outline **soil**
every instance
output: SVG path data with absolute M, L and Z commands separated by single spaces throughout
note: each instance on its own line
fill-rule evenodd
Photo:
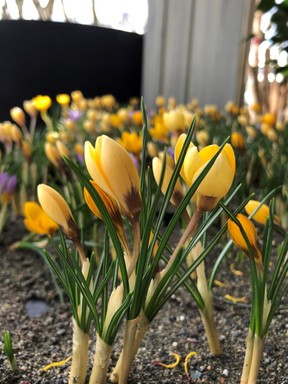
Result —
M 191 357 L 188 368 L 193 383 L 223 383 L 230 384 L 239 383 L 245 351 L 245 340 L 249 323 L 249 307 L 250 287 L 248 270 L 250 264 L 244 259 L 235 264 L 236 268 L 246 272 L 241 276 L 236 276 L 228 269 L 233 260 L 227 259 L 223 263 L 218 279 L 226 283 L 228 288 L 214 287 L 213 294 L 215 320 L 224 352 L 222 356 L 214 357 L 210 355 L 202 324 L 197 307 L 190 296 L 184 289 L 180 289 L 169 301 L 152 323 L 130 372 L 128 384 L 161 384 L 188 383 L 183 367 L 184 358 L 191 351 L 197 352 L 196 356 Z M 11 219 L 2 235 L 0 246 L 0 278 L 1 282 L 0 331 L 10 330 L 18 368 L 17 372 L 12 372 L 3 350 L 2 335 L 0 345 L 0 383 L 11 384 L 63 384 L 68 382 L 69 362 L 59 367 L 54 367 L 47 371 L 41 371 L 40 368 L 52 362 L 63 360 L 71 355 L 72 341 L 72 330 L 71 313 L 67 298 L 65 304 L 60 304 L 52 282 L 50 273 L 44 261 L 35 253 L 21 250 L 13 251 L 8 247 L 26 234 L 19 220 Z M 285 298 L 274 319 L 267 337 L 258 382 L 269 383 L 288 384 L 288 300 Z M 156 361 L 170 363 L 175 359 L 170 356 L 170 352 L 181 354 L 182 360 L 176 368 L 168 369 L 155 365 Z M 113 349 L 110 368 L 114 365 L 120 352 L 122 331 L 120 332 Z M 247 303 L 235 304 L 225 301 L 223 296 L 227 293 L 238 297 L 247 296 Z M 90 356 L 90 369 L 94 351 L 94 337 L 91 333 Z M 32 303 L 40 313 L 30 313 Z

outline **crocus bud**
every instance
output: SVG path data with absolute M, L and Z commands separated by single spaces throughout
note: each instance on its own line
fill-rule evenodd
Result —
M 168 130 L 168 131 L 173 132 L 184 131 L 185 129 L 185 125 L 184 116 L 181 110 L 172 110 L 169 112 L 167 112 L 163 114 L 163 118 L 164 124 Z
M 46 112 L 50 107 L 52 103 L 52 101 L 50 97 L 46 95 L 45 96 L 39 95 L 32 99 L 35 109 L 41 112 Z
M 69 105 L 70 101 L 70 96 L 67 94 L 58 94 L 56 97 L 56 99 L 57 103 L 61 105 L 63 107 L 67 107 Z
M 62 159 L 55 145 L 50 143 L 51 142 L 45 142 L 44 147 L 44 151 L 48 160 L 57 168 L 59 169 L 62 167 L 63 163 L 62 164 Z
M 25 100 L 23 103 L 23 107 L 26 112 L 27 113 L 31 116 L 29 117 L 36 117 L 37 115 L 37 109 L 36 109 L 32 100 Z
M 11 127 L 11 136 L 12 140 L 16 143 L 20 143 L 23 137 L 22 133 L 18 126 L 17 126 L 14 124 L 12 124 Z
M 262 255 L 257 238 L 256 229 L 252 223 L 244 214 L 239 214 L 236 216 L 239 221 L 246 235 L 252 249 L 253 255 L 255 261 L 258 266 L 262 267 Z M 230 219 L 228 219 L 228 231 L 231 238 L 234 243 L 249 256 L 251 256 L 249 250 L 249 246 L 246 241 L 237 223 Z
M 17 107 L 15 107 L 10 110 L 10 115 L 13 120 L 21 127 L 25 126 L 26 124 L 26 120 L 24 112 L 21 108 Z
M 57 140 L 56 143 L 56 147 L 61 157 L 68 157 L 70 154 L 69 150 L 65 144 L 60 140 Z
M 66 236 L 73 241 L 79 242 L 79 230 L 73 218 L 72 213 L 68 205 L 62 196 L 54 189 L 49 186 L 44 184 L 40 184 L 37 188 L 37 193 L 40 204 L 43 209 L 50 218 L 60 226 L 61 226 Z
M 230 144 L 225 144 L 225 145 L 221 152 L 216 159 L 214 163 L 200 184 L 192 198 L 192 200 L 199 211 L 209 211 L 213 209 L 221 198 L 227 194 L 232 184 L 236 169 L 234 152 Z M 191 187 L 208 163 L 218 151 L 219 149 L 218 145 L 210 145 L 205 147 L 200 151 L 192 144 L 187 150 L 181 170 L 180 174 L 189 187 Z M 186 136 L 184 133 L 179 138 L 179 139 L 175 147 L 175 159 L 176 163 L 179 158 Z
M 24 203 L 24 210 L 23 208 L 24 216 L 24 225 L 30 232 L 42 235 L 46 234 L 47 235 L 51 235 L 58 230 L 58 224 L 49 217 L 38 203 L 32 201 L 28 201 Z
M 266 204 L 262 204 L 258 211 L 254 214 L 252 219 L 261 224 L 265 225 L 266 221 L 269 216 L 269 208 Z M 251 200 L 246 204 L 245 208 L 246 214 L 251 215 L 253 211 L 259 207 L 260 203 L 260 202 L 255 200 Z M 280 221 L 279 217 L 275 215 L 274 218 L 274 223 L 278 225 L 280 225 Z
M 171 203 L 175 206 L 179 205 L 183 197 L 183 190 L 181 184 L 179 180 L 177 180 L 173 191 L 170 199 Z M 157 183 L 158 184 L 159 184 L 161 176 L 163 166 L 163 162 L 160 158 L 156 157 L 155 157 L 152 162 L 152 168 L 154 177 Z M 168 188 L 168 186 L 172 176 L 173 170 L 166 162 L 166 166 L 164 174 L 163 182 L 161 188 L 162 193 L 165 194 Z
M 140 194 L 140 182 L 138 173 L 133 161 L 127 151 L 118 143 L 104 134 L 96 139 L 95 147 L 94 148 L 90 142 L 85 142 L 85 161 L 87 169 L 91 177 L 103 191 L 115 198 L 118 202 L 124 215 L 131 218 L 137 218 L 141 211 L 142 204 Z
M 245 148 L 245 140 L 242 134 L 238 132 L 233 132 L 231 135 L 231 143 L 233 147 L 237 149 L 244 150 Z
M 102 200 L 114 224 L 116 228 L 121 228 L 121 231 L 123 226 L 122 223 L 121 213 L 117 201 L 106 193 L 92 180 L 90 180 L 90 182 L 98 193 Z M 97 206 L 86 188 L 84 188 L 84 197 L 87 204 L 90 210 L 98 217 L 102 220 L 102 217 L 100 212 Z

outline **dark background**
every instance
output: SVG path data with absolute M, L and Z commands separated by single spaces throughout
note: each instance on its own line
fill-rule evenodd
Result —
M 89 98 L 109 93 L 113 94 L 119 102 L 127 102 L 130 97 L 140 96 L 143 36 L 132 33 L 98 27 L 73 24 L 37 21 L 12 21 L 0 21 L 0 121 L 10 119 L 9 110 L 16 105 L 22 107 L 24 99 L 30 99 L 38 94 L 46 94 L 53 98 L 59 93 L 68 93 L 78 89 L 82 91 L 85 97 Z

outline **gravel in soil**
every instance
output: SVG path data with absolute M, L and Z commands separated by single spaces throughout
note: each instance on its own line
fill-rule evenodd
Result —
M 231 273 L 229 266 L 232 260 L 226 260 L 217 278 L 227 284 L 228 288 L 215 287 L 213 294 L 215 320 L 223 349 L 223 355 L 215 358 L 210 355 L 202 324 L 197 307 L 187 292 L 182 288 L 171 298 L 152 323 L 133 364 L 129 377 L 129 384 L 172 384 L 188 382 L 184 372 L 183 363 L 186 355 L 192 350 L 198 354 L 190 358 L 189 365 L 190 376 L 194 383 L 218 383 L 233 384 L 239 383 L 245 351 L 245 340 L 249 323 L 249 302 L 239 305 L 228 303 L 222 299 L 226 293 L 240 297 L 250 297 L 250 287 L 247 272 L 241 277 Z M 18 366 L 18 372 L 12 372 L 3 350 L 2 336 L 0 344 L 0 384 L 68 384 L 69 363 L 41 372 L 40 368 L 52 362 L 63 360 L 72 354 L 72 324 L 69 303 L 60 304 L 52 283 L 51 276 L 43 260 L 36 254 L 26 251 L 12 251 L 9 247 L 15 240 L 20 239 L 25 233 L 19 223 L 11 220 L 10 224 L 3 235 L 0 244 L 0 274 L 1 288 L 0 325 L 1 335 L 4 330 L 10 331 Z M 288 300 L 285 298 L 272 323 L 265 345 L 264 353 L 259 374 L 259 383 L 269 383 L 288 384 L 288 324 L 287 320 L 288 308 Z M 48 305 L 45 311 L 33 317 L 27 313 L 27 302 L 33 302 L 39 299 Z M 168 369 L 155 365 L 158 360 L 170 364 L 174 359 L 169 352 L 181 354 L 182 360 L 176 368 Z M 120 330 L 113 349 L 110 368 L 116 363 L 121 348 L 122 332 Z M 92 364 L 95 338 L 91 332 L 90 353 L 90 369 Z M 248 271 L 249 263 L 244 260 L 235 267 L 244 271 Z

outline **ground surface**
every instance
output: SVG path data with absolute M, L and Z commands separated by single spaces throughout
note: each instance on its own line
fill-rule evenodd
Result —
M 215 318 L 224 353 L 221 357 L 210 357 L 202 325 L 197 308 L 186 291 L 180 290 L 167 304 L 154 320 L 131 369 L 128 384 L 187 383 L 183 368 L 183 361 L 188 352 L 194 350 L 198 355 L 190 359 L 189 372 L 195 383 L 220 383 L 233 384 L 239 383 L 245 348 L 245 339 L 249 322 L 249 302 L 239 305 L 225 302 L 223 298 L 226 293 L 240 297 L 250 295 L 248 273 L 244 273 L 242 277 L 233 275 L 228 268 L 232 261 L 228 259 L 224 264 L 218 278 L 227 284 L 228 288 L 215 287 L 213 291 Z M 46 372 L 40 371 L 40 368 L 54 361 L 63 360 L 71 354 L 72 342 L 71 315 L 68 302 L 61 305 L 54 290 L 49 272 L 42 259 L 35 254 L 25 251 L 10 251 L 9 246 L 24 235 L 24 231 L 18 221 L 11 220 L 0 241 L 0 295 L 1 299 L 0 312 L 0 331 L 9 330 L 11 334 L 19 371 L 12 373 L 3 350 L 2 336 L 0 344 L 0 383 L 13 384 L 63 384 L 68 382 L 69 363 L 63 366 L 50 369 Z M 288 384 L 288 320 L 288 302 L 287 297 L 274 318 L 266 343 L 258 383 L 269 383 Z M 45 313 L 36 317 L 29 316 L 27 308 L 28 301 L 43 300 L 48 306 Z M 168 369 L 152 364 L 157 361 L 169 363 L 174 361 L 169 352 L 176 352 L 182 356 L 182 361 L 175 369 Z M 121 334 L 120 333 L 112 353 L 111 368 L 115 363 L 120 348 Z M 244 261 L 235 265 L 240 270 L 247 271 L 249 264 Z M 94 343 L 92 334 L 90 348 L 90 367 L 92 362 Z

